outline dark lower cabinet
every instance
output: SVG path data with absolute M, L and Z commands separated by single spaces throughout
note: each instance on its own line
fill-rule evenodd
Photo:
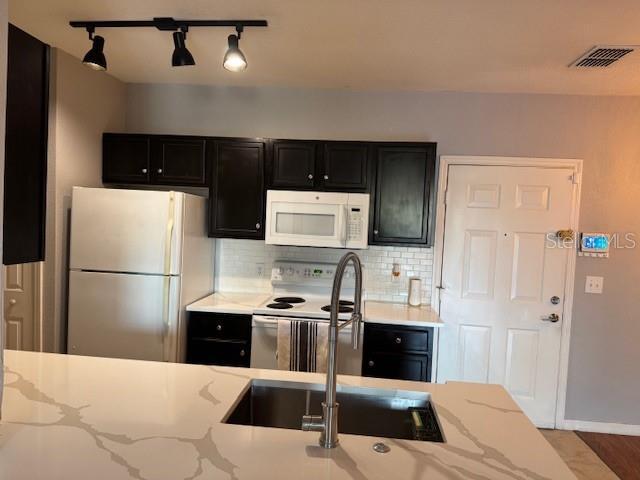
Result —
M 9 24 L 8 37 L 7 85 L 4 187 L 4 213 L 3 263 L 6 265 L 42 261 L 45 254 L 45 227 L 48 135 L 49 46 L 16 27 Z
M 433 343 L 433 328 L 427 327 L 412 327 L 378 324 L 365 324 L 364 336 L 362 376 L 405 380 L 430 382 L 431 378 Z
M 265 190 L 264 180 L 265 158 L 265 141 L 211 141 L 207 148 L 212 157 L 211 161 L 212 167 L 209 201 L 209 236 L 258 239 L 264 238 Z
M 382 145 L 376 146 L 376 185 L 370 227 L 369 243 L 383 245 L 408 244 L 431 245 L 435 183 L 436 143 L 422 144 L 399 144 Z
M 207 174 L 205 150 L 206 141 L 202 138 L 194 137 L 183 137 L 170 136 L 166 137 L 153 137 L 151 144 L 151 172 L 155 183 L 167 185 L 179 185 L 199 187 L 205 187 L 207 183 Z
M 250 367 L 251 341 L 251 315 L 241 315 L 195 312 L 190 312 L 188 321 L 187 346 L 187 363 L 196 364 L 232 366 Z

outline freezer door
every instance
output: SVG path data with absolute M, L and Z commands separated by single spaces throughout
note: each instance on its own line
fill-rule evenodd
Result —
M 107 357 L 162 361 L 166 360 L 175 361 L 177 333 L 179 277 L 103 273 L 70 271 L 69 283 L 68 352 L 72 354 Z
M 115 189 L 91 188 L 74 187 L 72 195 L 70 268 L 76 270 L 88 270 L 118 272 L 132 272 L 152 274 L 179 274 L 181 267 L 182 216 L 184 197 L 184 193 Z

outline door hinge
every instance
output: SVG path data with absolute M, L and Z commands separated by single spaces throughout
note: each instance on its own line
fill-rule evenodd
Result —
M 573 185 L 577 185 L 579 183 L 578 174 L 575 172 L 571 174 L 570 179 Z

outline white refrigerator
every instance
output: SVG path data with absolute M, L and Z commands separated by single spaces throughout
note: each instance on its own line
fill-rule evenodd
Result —
M 68 352 L 72 354 L 147 360 L 183 362 L 186 354 L 186 305 L 209 294 L 213 290 L 214 240 L 207 237 L 206 198 L 178 192 L 73 187 L 70 235 L 68 319 Z

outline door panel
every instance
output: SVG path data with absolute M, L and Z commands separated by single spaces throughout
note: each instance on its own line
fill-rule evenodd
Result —
M 150 182 L 151 175 L 150 154 L 150 138 L 144 135 L 112 134 L 105 133 L 103 137 L 103 183 L 146 184 Z
M 561 322 L 553 323 L 542 320 L 554 312 L 562 318 L 566 267 L 568 256 L 573 250 L 548 241 L 556 231 L 570 227 L 574 188 L 571 170 L 527 167 L 471 166 L 454 165 L 450 167 L 448 179 L 440 314 L 445 324 L 440 337 L 438 381 L 459 380 L 498 383 L 505 386 L 534 423 L 547 426 L 554 425 L 561 329 Z M 563 299 L 557 306 L 549 301 L 553 295 Z
M 292 188 L 313 188 L 315 181 L 316 142 L 294 141 L 276 141 L 273 142 L 273 150 L 272 155 L 273 169 L 272 184 L 275 187 Z
M 216 237 L 251 238 L 264 238 L 264 209 L 265 201 L 264 178 L 264 142 L 237 141 L 239 142 L 216 142 L 215 147 L 210 149 L 214 157 L 213 162 L 209 210 L 209 236 Z
M 170 350 L 176 347 L 166 344 L 175 341 L 174 334 L 177 328 L 174 321 L 177 317 L 177 302 L 165 303 L 165 294 L 176 299 L 180 278 L 176 277 L 167 277 L 159 275 L 137 275 L 71 271 L 69 275 L 68 351 L 73 354 L 119 358 L 162 361 L 165 357 L 165 349 Z M 165 327 L 165 319 L 169 320 L 169 325 Z
M 321 174 L 321 179 L 325 189 L 329 190 L 366 191 L 368 188 L 368 181 L 369 149 L 366 144 L 359 144 L 333 142 L 324 144 L 324 155 L 322 164 L 324 170 Z
M 70 269 L 159 274 L 168 273 L 177 275 L 180 271 L 180 257 L 182 218 L 182 206 L 183 194 L 175 192 L 81 188 L 75 187 L 73 191 L 72 206 Z M 170 270 L 166 272 L 165 255 L 171 254 Z M 167 244 L 166 239 L 172 223 L 172 244 Z M 96 248 L 100 248 L 100 255 L 96 255 Z
M 158 184 L 197 186 L 206 186 L 206 173 L 205 140 L 201 138 L 167 137 L 153 138 L 152 145 L 152 171 L 154 182 Z
M 4 285 L 4 317 L 5 345 L 7 349 L 31 351 L 35 349 L 36 305 L 36 285 L 38 270 L 37 263 L 8 265 L 4 269 L 5 280 Z

